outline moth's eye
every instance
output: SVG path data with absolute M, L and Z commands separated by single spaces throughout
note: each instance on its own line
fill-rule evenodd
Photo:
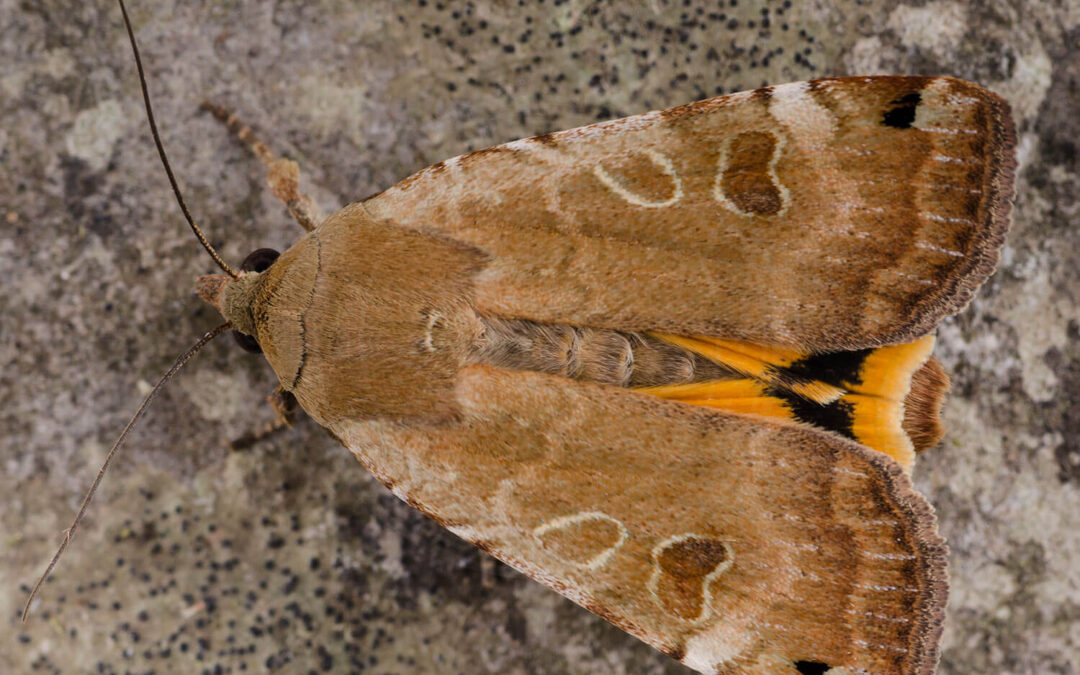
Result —
M 262 353 L 261 348 L 255 338 L 249 335 L 233 330 L 232 334 L 237 344 L 246 351 L 252 353 Z
M 244 260 L 241 265 L 242 271 L 260 273 L 269 268 L 280 255 L 278 251 L 268 248 L 260 248 L 249 254 Z

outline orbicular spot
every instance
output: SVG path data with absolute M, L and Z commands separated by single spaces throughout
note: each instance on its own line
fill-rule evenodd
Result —
M 545 550 L 560 560 L 581 567 L 596 569 L 606 564 L 625 541 L 628 535 L 628 530 L 621 522 L 601 512 L 591 511 L 556 518 L 534 529 L 533 534 Z
M 798 673 L 805 675 L 823 675 L 828 672 L 831 668 L 828 664 L 816 661 L 796 661 L 794 664 Z
M 594 175 L 610 192 L 632 205 L 647 208 L 659 208 L 673 205 L 683 198 L 682 182 L 671 160 L 660 152 L 650 149 L 638 153 L 632 154 L 620 162 L 608 161 L 604 165 L 596 164 L 593 169 Z
M 686 534 L 669 539 L 654 548 L 652 556 L 654 568 L 650 584 L 650 590 L 655 600 L 667 612 L 683 620 L 694 622 L 704 620 L 710 613 L 711 587 L 713 581 L 730 567 L 733 561 L 733 555 L 729 546 L 718 538 L 692 534 Z
M 775 171 L 775 165 L 779 159 L 782 143 L 778 137 L 769 132 L 754 131 L 741 134 L 725 142 L 721 155 L 713 195 L 718 201 L 739 214 L 750 216 L 769 216 L 779 214 L 784 208 L 788 200 L 788 190 L 780 183 Z

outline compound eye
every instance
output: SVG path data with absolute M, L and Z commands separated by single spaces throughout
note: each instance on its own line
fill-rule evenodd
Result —
M 260 248 L 249 254 L 244 260 L 241 265 L 241 269 L 246 272 L 253 272 L 260 273 L 269 268 L 280 255 L 278 251 L 268 248 Z
M 254 251 L 245 258 L 241 265 L 242 271 L 260 273 L 269 268 L 280 255 L 278 251 L 268 248 L 262 248 Z M 232 330 L 232 335 L 239 346 L 246 351 L 252 353 L 263 353 L 254 337 Z
M 233 330 L 232 334 L 237 344 L 243 349 L 248 352 L 257 354 L 262 352 L 261 348 L 255 338 L 249 335 Z

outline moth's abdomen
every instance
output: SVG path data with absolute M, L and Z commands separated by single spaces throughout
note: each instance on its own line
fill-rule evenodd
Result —
M 473 361 L 510 369 L 536 371 L 575 379 L 624 387 L 644 387 L 680 384 L 734 377 L 735 372 L 699 354 L 645 333 L 598 329 L 497 317 L 481 317 L 485 328 Z

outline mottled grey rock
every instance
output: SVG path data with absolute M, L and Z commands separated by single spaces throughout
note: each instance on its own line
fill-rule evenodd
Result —
M 18 624 L 20 606 L 116 434 L 157 376 L 217 319 L 190 291 L 195 276 L 213 269 L 182 223 L 147 133 L 132 60 L 112 0 L 0 0 L 0 392 L 2 396 L 0 614 L 5 617 L 0 672 L 143 672 L 614 673 L 684 673 L 685 669 L 544 588 L 485 557 L 399 502 L 310 421 L 242 453 L 225 450 L 226 441 L 271 418 L 262 399 L 274 386 L 270 368 L 224 339 L 210 347 L 160 396 L 106 481 L 83 528 L 40 599 L 31 624 Z M 1017 115 L 1021 165 L 1014 227 L 999 271 L 965 313 L 943 324 L 937 352 L 953 377 L 946 442 L 920 460 L 915 479 L 937 508 L 952 551 L 952 596 L 944 641 L 942 673 L 1060 673 L 1080 671 L 1080 270 L 1077 145 L 1080 134 L 1080 6 L 1073 0 L 961 2 L 583 2 L 411 2 L 130 0 L 165 141 L 193 211 L 230 262 L 263 245 L 284 249 L 300 232 L 264 187 L 262 168 L 197 106 L 207 96 L 234 108 L 302 166 L 306 183 L 327 212 L 381 189 L 434 161 L 494 143 L 772 83 L 851 73 L 949 74 L 981 82 L 1009 98 Z

